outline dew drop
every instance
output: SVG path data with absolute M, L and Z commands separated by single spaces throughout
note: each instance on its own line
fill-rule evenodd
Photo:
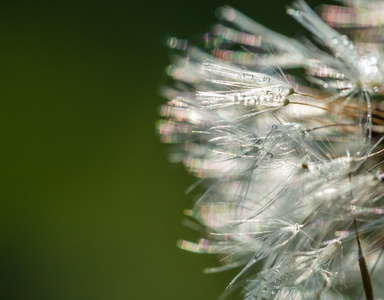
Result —
M 372 57 L 369 58 L 370 63 L 373 64 L 377 64 L 377 58 L 376 58 L 372 56 Z
M 250 80 L 253 80 L 254 78 L 252 74 L 244 73 L 243 74 L 243 78 Z
M 171 48 L 175 48 L 177 45 L 177 39 L 174 37 L 170 37 L 167 42 L 169 47 Z
M 266 83 L 270 82 L 270 78 L 267 77 L 263 77 L 263 82 Z

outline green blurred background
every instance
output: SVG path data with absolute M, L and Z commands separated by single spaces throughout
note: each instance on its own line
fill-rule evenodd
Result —
M 195 239 L 199 236 L 181 225 L 183 208 L 192 206 L 192 196 L 184 194 L 185 189 L 195 181 L 178 165 L 167 163 L 166 147 L 159 142 L 154 129 L 157 108 L 164 100 L 157 95 L 159 86 L 168 82 L 164 70 L 169 61 L 163 41 L 166 34 L 199 41 L 202 35 L 215 21 L 214 11 L 223 1 L 102 1 L 0 1 L 0 148 L 1 153 L 0 284 L 0 299 L 216 299 L 233 276 L 233 272 L 203 276 L 201 268 L 217 264 L 214 258 L 183 252 L 175 247 L 178 238 Z M 273 29 L 291 35 L 301 29 L 285 12 L 286 1 L 230 1 L 226 2 Z

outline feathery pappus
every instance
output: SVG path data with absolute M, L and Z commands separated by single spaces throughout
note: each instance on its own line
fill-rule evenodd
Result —
M 198 185 L 203 188 L 192 208 L 185 211 L 187 223 L 201 231 L 203 236 L 197 241 L 178 240 L 179 248 L 196 253 L 209 253 L 218 256 L 219 264 L 205 269 L 206 274 L 238 268 L 238 272 L 220 297 L 225 298 L 239 297 L 247 300 L 384 299 L 384 174 L 382 170 L 384 149 L 384 0 L 342 0 L 336 5 L 321 5 L 315 13 L 303 0 L 296 0 L 287 9 L 287 13 L 307 30 L 308 37 L 292 38 L 273 31 L 254 21 L 232 7 L 226 6 L 217 9 L 218 22 L 203 37 L 203 47 L 199 48 L 180 38 L 168 37 L 167 45 L 175 53 L 166 73 L 173 79 L 173 86 L 162 86 L 161 93 L 167 101 L 159 108 L 160 120 L 155 124 L 161 141 L 173 145 L 169 160 L 182 164 L 197 180 L 190 190 Z

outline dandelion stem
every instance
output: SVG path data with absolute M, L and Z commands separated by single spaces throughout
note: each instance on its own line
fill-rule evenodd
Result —
M 384 160 L 376 164 L 372 167 L 368 169 L 365 173 L 368 173 L 377 167 L 383 164 L 384 162 Z
M 333 102 L 334 105 L 338 105 L 343 107 L 344 108 L 352 109 L 361 111 L 365 112 L 369 112 L 367 108 L 360 108 L 356 106 L 350 105 L 342 104 L 335 102 Z M 301 95 L 302 96 L 311 98 L 317 100 L 321 101 L 325 101 L 325 99 L 311 95 L 312 94 L 303 93 L 295 91 L 295 94 Z M 384 118 L 384 112 L 379 111 L 375 109 L 372 109 L 371 111 L 373 115 L 383 118 Z
M 305 132 L 309 132 L 317 130 L 331 127 L 335 127 L 350 126 L 356 126 L 356 124 L 350 123 L 336 123 L 334 124 L 329 124 L 321 126 L 315 127 L 308 129 L 304 130 Z
M 363 283 L 363 286 L 367 300 L 374 300 L 373 291 L 372 285 L 369 272 L 366 263 L 365 259 L 363 255 L 359 238 L 358 233 L 357 225 L 355 217 L 354 218 L 354 225 L 356 233 L 356 238 L 358 246 L 358 258 L 360 271 Z
M 301 102 L 298 102 L 290 101 L 289 104 L 295 104 L 300 105 L 307 106 L 320 109 L 325 110 L 329 112 L 334 112 L 333 110 L 325 107 L 315 105 Z

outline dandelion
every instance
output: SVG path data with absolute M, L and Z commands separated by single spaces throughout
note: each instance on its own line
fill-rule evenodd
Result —
M 158 109 L 162 118 L 156 125 L 161 141 L 175 145 L 169 159 L 181 163 L 198 180 L 188 191 L 199 185 L 204 189 L 191 209 L 185 211 L 185 224 L 200 231 L 203 235 L 197 242 L 181 240 L 177 243 L 180 248 L 195 253 L 209 253 L 218 256 L 219 265 L 208 267 L 204 272 L 211 273 L 239 268 L 238 272 L 222 295 L 223 299 L 239 293 L 243 299 L 299 299 L 371 299 L 384 297 L 382 282 L 384 278 L 384 197 L 382 148 L 384 125 L 382 99 L 384 88 L 383 40 L 381 30 L 384 25 L 384 1 L 341 1 L 342 5 L 321 5 L 317 14 L 303 0 L 297 0 L 286 11 L 309 31 L 310 38 L 293 39 L 264 27 L 228 5 L 217 10 L 219 21 L 204 37 L 204 50 L 198 49 L 185 40 L 169 37 L 167 45 L 176 53 L 166 73 L 174 80 L 174 86 L 163 87 L 161 93 L 168 101 Z M 292 69 L 302 70 L 300 77 L 290 74 Z

